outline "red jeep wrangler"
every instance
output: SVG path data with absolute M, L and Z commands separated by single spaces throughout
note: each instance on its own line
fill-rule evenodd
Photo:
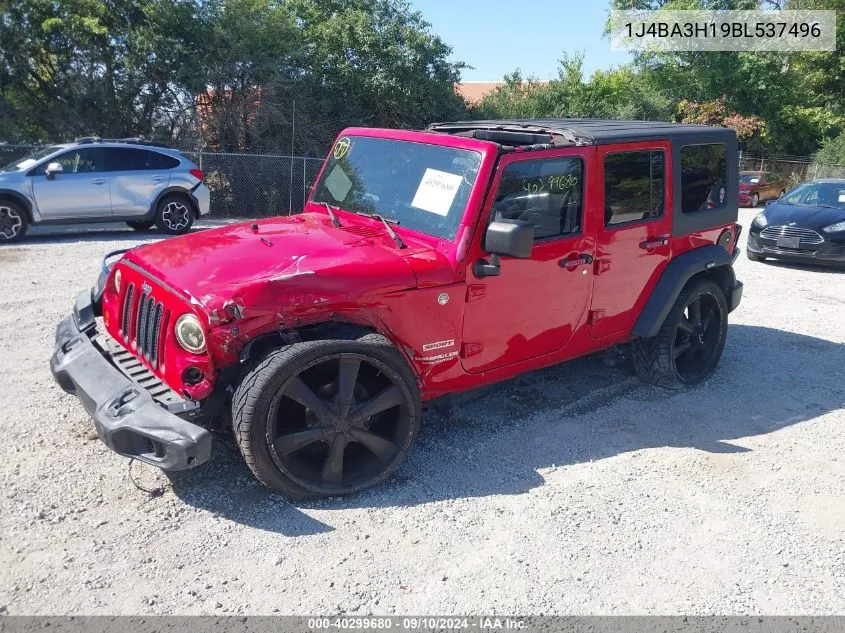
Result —
M 342 133 L 331 150 L 302 213 L 207 230 L 132 249 L 104 271 L 94 288 L 79 295 L 73 313 L 59 323 L 51 369 L 62 389 L 77 396 L 94 419 L 100 438 L 116 452 L 171 470 L 194 467 L 209 459 L 212 438 L 199 421 L 229 410 L 236 440 L 249 469 L 267 486 L 293 499 L 350 493 L 384 480 L 406 458 L 419 428 L 422 403 L 437 396 L 474 388 L 629 341 L 636 371 L 645 381 L 673 389 L 710 377 L 725 346 L 728 313 L 737 307 L 743 292 L 731 265 L 736 256 L 738 175 L 736 138 L 733 130 L 652 122 L 585 120 L 525 120 L 433 124 L 425 131 L 351 128 Z

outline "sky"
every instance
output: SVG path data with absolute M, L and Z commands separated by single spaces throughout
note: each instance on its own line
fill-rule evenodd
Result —
M 462 71 L 463 81 L 500 81 L 505 74 L 519 67 L 524 77 L 533 76 L 543 81 L 557 77 L 558 60 L 564 50 L 571 54 L 580 51 L 585 54 L 584 67 L 585 79 L 597 69 L 604 69 L 624 63 L 629 59 L 629 52 L 610 51 L 610 41 L 602 36 L 609 5 L 607 0 L 440 0 L 411 0 L 412 6 L 421 12 L 436 34 L 453 47 L 453 61 L 463 61 L 475 68 Z

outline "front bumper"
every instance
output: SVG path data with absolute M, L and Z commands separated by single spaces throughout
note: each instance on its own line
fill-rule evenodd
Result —
M 72 314 L 63 319 L 57 327 L 55 350 L 50 361 L 51 371 L 56 381 L 65 392 L 77 396 L 93 419 L 100 439 L 115 452 L 159 467 L 165 470 L 182 470 L 202 464 L 209 459 L 211 450 L 211 435 L 207 430 L 168 411 L 157 403 L 147 390 L 120 371 L 98 347 L 94 340 L 97 335 L 95 307 L 90 290 L 79 294 Z
M 814 264 L 845 264 L 845 240 L 836 240 L 826 239 L 821 244 L 795 249 L 780 249 L 774 241 L 761 239 L 758 233 L 749 233 L 747 244 L 748 251 L 755 255 L 799 263 Z

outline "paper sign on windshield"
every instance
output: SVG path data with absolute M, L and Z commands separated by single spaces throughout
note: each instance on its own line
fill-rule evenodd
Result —
M 443 216 L 448 214 L 463 178 L 463 176 L 428 168 L 425 172 L 411 204 L 414 207 Z

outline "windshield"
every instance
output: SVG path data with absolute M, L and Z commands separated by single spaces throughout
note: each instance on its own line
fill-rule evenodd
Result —
M 38 151 L 22 158 L 17 159 L 3 167 L 0 172 L 9 172 L 25 170 L 33 166 L 40 160 L 50 155 L 63 149 L 61 146 L 51 146 Z
M 743 175 L 740 175 L 740 183 L 751 184 L 756 184 L 760 182 L 760 176 L 752 174 L 747 174 Z
M 379 214 L 410 229 L 449 240 L 454 238 L 480 167 L 481 157 L 479 152 L 435 145 L 380 138 L 351 136 L 338 139 L 312 197 L 312 202 L 333 204 L 344 210 L 364 214 Z
M 789 192 L 781 198 L 780 202 L 792 205 L 801 206 L 821 206 L 845 209 L 845 183 L 806 183 L 799 186 Z

